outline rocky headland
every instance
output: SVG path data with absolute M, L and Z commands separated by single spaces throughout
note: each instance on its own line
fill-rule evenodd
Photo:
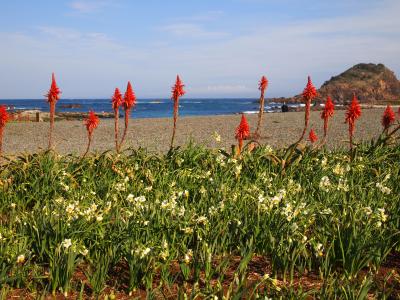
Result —
M 392 71 L 382 64 L 365 63 L 361 63 L 352 67 L 339 75 L 331 77 L 328 81 L 324 82 L 318 90 L 318 95 L 315 100 L 316 103 L 325 102 L 328 95 L 332 98 L 335 103 L 340 104 L 346 104 L 350 102 L 354 92 L 361 103 L 375 105 L 396 104 L 400 104 L 400 82 Z M 267 100 L 278 102 L 302 102 L 302 94 L 287 98 L 276 98 Z

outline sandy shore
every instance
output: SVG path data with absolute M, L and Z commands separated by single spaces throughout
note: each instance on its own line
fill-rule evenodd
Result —
M 178 121 L 178 129 L 176 139 L 176 145 L 185 145 L 190 141 L 210 147 L 223 147 L 227 149 L 236 142 L 234 138 L 234 132 L 240 121 L 240 115 L 225 116 L 181 117 Z M 47 147 L 49 122 L 9 122 L 6 127 L 4 135 L 3 150 L 5 154 L 14 154 L 24 152 L 36 152 Z M 165 118 L 157 119 L 131 119 L 129 132 L 127 136 L 125 147 L 145 147 L 152 152 L 167 151 L 169 146 L 172 128 L 172 119 Z M 295 141 L 301 134 L 304 118 L 304 112 L 291 112 L 287 113 L 273 113 L 265 114 L 261 143 L 269 144 L 275 147 L 280 147 L 288 145 Z M 87 139 L 86 131 L 82 121 L 58 121 L 55 125 L 55 139 L 56 151 L 63 154 L 68 153 L 81 154 L 85 150 Z M 383 109 L 364 109 L 362 116 L 356 125 L 355 140 L 358 141 L 362 139 L 367 140 L 377 136 L 382 131 L 380 121 Z M 114 119 L 102 119 L 98 128 L 95 130 L 92 151 L 102 151 L 114 149 Z M 345 141 L 347 137 L 347 124 L 344 124 L 345 111 L 336 111 L 331 123 L 328 145 L 332 147 L 346 146 Z M 312 112 L 310 120 L 311 125 L 320 137 L 323 131 L 323 123 L 320 117 L 320 112 Z M 257 115 L 247 115 L 251 130 L 255 129 Z M 221 143 L 216 142 L 213 136 L 214 131 L 221 135 Z M 120 131 L 123 131 L 123 120 L 120 119 Z

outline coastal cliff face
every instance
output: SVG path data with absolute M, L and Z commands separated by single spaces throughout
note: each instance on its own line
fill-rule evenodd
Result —
M 337 76 L 332 77 L 330 80 L 325 82 L 318 91 L 320 96 L 318 98 L 323 101 L 329 94 L 336 103 L 344 103 L 350 101 L 354 92 L 361 102 L 373 103 L 378 104 L 384 102 L 391 102 L 400 101 L 400 82 L 396 77 L 393 71 L 390 70 L 382 64 L 366 64 L 362 63 L 356 65 Z
M 382 64 L 361 63 L 354 66 L 342 73 L 333 77 L 322 85 L 318 91 L 318 95 L 315 100 L 318 102 L 324 102 L 329 94 L 335 103 L 343 104 L 350 102 L 354 92 L 361 103 L 375 104 L 400 103 L 400 82 L 396 77 L 393 71 L 389 69 Z M 304 102 L 300 93 L 292 98 L 285 99 L 282 101 Z

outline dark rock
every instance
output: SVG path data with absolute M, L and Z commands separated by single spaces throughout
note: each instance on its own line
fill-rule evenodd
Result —
M 83 106 L 80 104 L 62 104 L 58 106 L 60 106 L 60 108 L 80 108 Z

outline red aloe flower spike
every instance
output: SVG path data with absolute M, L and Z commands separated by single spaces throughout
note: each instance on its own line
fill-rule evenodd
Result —
M 136 105 L 136 97 L 133 90 L 130 82 L 128 81 L 127 87 L 126 91 L 124 95 L 124 108 L 125 110 L 129 110 Z
M 85 124 L 88 134 L 91 135 L 93 134 L 94 129 L 96 129 L 99 123 L 99 117 L 93 112 L 95 111 L 90 111 L 87 119 L 85 119 Z
M 268 85 L 268 81 L 266 77 L 264 76 L 263 75 L 259 83 L 259 89 L 261 92 L 261 97 L 264 97 L 264 94 L 266 89 Z
M 127 134 L 129 123 L 129 117 L 131 109 L 136 105 L 136 97 L 130 82 L 128 81 L 127 87 L 126 91 L 124 95 L 124 104 L 123 102 L 124 108 L 124 117 L 125 125 L 123 135 L 120 142 L 118 146 L 117 152 L 119 152 L 123 144 Z
M 85 118 L 84 124 L 86 127 L 88 135 L 88 143 L 87 148 L 83 156 L 84 157 L 86 156 L 90 148 L 91 143 L 94 129 L 96 129 L 99 123 L 99 117 L 92 111 L 90 111 L 86 120 Z
M 246 118 L 244 114 L 242 114 L 241 121 L 238 127 L 236 128 L 235 137 L 238 141 L 238 153 L 240 154 L 242 150 L 243 144 L 243 140 L 247 139 L 250 135 L 250 130 L 249 125 Z
M 50 103 L 58 101 L 60 98 L 61 91 L 60 90 L 57 85 L 54 73 L 52 73 L 52 80 L 50 89 L 46 95 L 47 99 L 48 102 Z
M 115 111 L 117 109 L 124 103 L 121 92 L 120 91 L 118 88 L 115 88 L 115 91 L 113 96 L 112 97 L 112 107 Z
M 391 106 L 389 105 L 387 105 L 387 106 L 382 117 L 381 123 L 384 128 L 385 131 L 387 131 L 391 124 L 395 121 L 396 117 L 394 112 Z
M 5 126 L 9 119 L 9 115 L 8 114 L 5 106 L 3 105 L 1 105 L 0 108 L 0 128 L 3 128 Z
M 184 88 L 185 85 L 182 82 L 178 74 L 177 76 L 176 81 L 173 87 L 172 88 L 172 98 L 174 101 L 178 101 L 180 97 L 184 95 L 186 93 L 183 88 Z
M 116 150 L 118 153 L 119 149 L 118 139 L 119 125 L 119 105 L 120 107 L 123 103 L 123 99 L 119 89 L 115 87 L 115 91 L 113 96 L 112 97 L 112 107 L 114 110 L 114 130 L 115 142 Z
M 264 76 L 262 76 L 260 81 L 259 84 L 259 90 L 261 91 L 259 105 L 259 109 L 257 125 L 256 130 L 254 134 L 254 138 L 257 139 L 260 137 L 260 133 L 262 122 L 264 111 L 264 107 L 265 99 L 264 97 L 265 91 L 268 85 L 268 81 L 266 77 Z
M 388 138 L 392 136 L 397 132 L 400 130 L 400 123 L 398 122 L 397 126 L 389 133 L 388 134 L 388 130 L 384 129 L 384 131 L 386 130 L 388 137 Z M 400 107 L 398 110 L 398 117 L 400 120 Z M 395 121 L 391 122 L 392 123 Z
M 349 124 L 349 131 L 350 145 L 350 149 L 352 149 L 352 139 L 354 134 L 355 122 L 361 115 L 361 108 L 356 96 L 353 93 L 353 98 L 351 104 L 350 104 L 346 113 L 346 117 L 345 122 Z
M 9 115 L 8 114 L 5 106 L 3 105 L 1 105 L 0 108 L 0 157 L 2 153 L 3 135 L 5 126 L 9 119 Z
M 398 123 L 396 127 L 397 128 L 395 128 L 389 133 L 387 133 L 388 137 L 392 136 L 397 132 L 400 130 L 400 123 Z M 398 117 L 400 120 L 400 107 L 398 110 Z M 386 131 L 388 131 L 387 129 Z
M 304 101 L 305 101 L 305 123 L 304 128 L 302 134 L 300 138 L 297 142 L 298 144 L 303 139 L 306 133 L 308 126 L 309 122 L 309 118 L 311 105 L 311 101 L 317 96 L 317 92 L 311 80 L 310 76 L 308 76 L 308 81 L 306 86 L 302 93 Z
M 179 76 L 180 75 L 177 75 L 175 84 L 172 88 L 172 95 L 171 97 L 174 102 L 173 119 L 173 131 L 171 139 L 171 143 L 170 147 L 172 150 L 173 146 L 175 137 L 177 120 L 178 118 L 179 102 L 179 98 L 185 94 L 186 93 L 183 88 L 184 88 L 184 85 L 181 80 Z
M 309 133 L 309 140 L 311 143 L 315 143 L 318 139 L 318 138 L 313 129 L 311 129 Z
M 324 121 L 324 140 L 325 140 L 327 135 L 328 129 L 328 124 L 329 118 L 333 116 L 334 112 L 334 105 L 332 100 L 329 95 L 326 100 L 324 109 L 321 114 L 321 117 Z
M 61 92 L 57 85 L 54 73 L 52 73 L 52 80 L 50 89 L 46 95 L 50 108 L 50 122 L 49 137 L 49 141 L 48 148 L 51 149 L 53 148 L 53 136 L 54 126 L 55 106 L 57 101 L 59 100 Z
M 310 101 L 314 99 L 317 95 L 317 93 L 316 89 L 313 84 L 311 80 L 310 76 L 308 76 L 308 81 L 306 87 L 303 91 L 303 99 L 306 101 Z

